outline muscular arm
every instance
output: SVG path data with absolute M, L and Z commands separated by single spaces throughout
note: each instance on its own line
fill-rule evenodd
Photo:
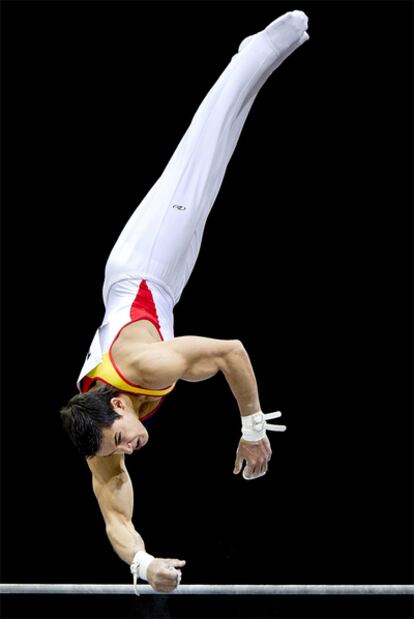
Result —
M 107 457 L 94 457 L 86 460 L 93 476 L 93 489 L 105 522 L 107 534 L 112 546 L 119 557 L 129 564 L 133 561 L 135 554 L 140 550 L 145 550 L 145 545 L 143 539 L 135 529 L 132 522 L 133 506 L 133 487 L 125 465 L 124 455 L 114 455 Z M 177 570 L 185 565 L 185 560 L 154 558 L 147 567 L 147 579 L 154 590 L 167 593 L 175 589 L 177 585 Z
M 260 405 L 256 378 L 248 355 L 241 342 L 237 340 L 221 340 L 192 336 L 185 336 L 168 341 L 149 345 L 145 350 L 140 352 L 134 360 L 134 369 L 148 388 L 161 388 L 180 379 L 192 381 L 204 380 L 221 371 L 225 377 L 237 401 L 241 416 L 253 414 L 261 409 Z
M 207 379 L 221 371 L 225 377 L 236 400 L 242 417 L 251 415 L 261 410 L 256 379 L 249 357 L 241 342 L 237 340 L 226 341 L 192 336 L 185 336 L 170 341 L 151 344 L 139 352 L 134 359 L 132 367 L 148 388 L 161 388 L 180 379 L 195 381 Z M 265 474 L 272 453 L 268 436 L 256 442 L 248 442 L 241 438 L 237 449 L 234 473 L 238 474 L 242 469 L 245 461 L 247 478 L 254 479 Z
M 145 550 L 145 545 L 143 539 L 135 529 L 132 522 L 133 506 L 133 489 L 129 475 L 125 465 L 124 455 L 114 455 L 107 457 L 96 457 L 86 460 L 93 476 L 93 489 L 106 525 L 106 532 L 110 542 L 115 551 L 121 559 L 130 564 L 137 550 Z

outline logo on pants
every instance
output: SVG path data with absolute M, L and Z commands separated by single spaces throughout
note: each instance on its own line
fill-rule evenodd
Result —
M 172 206 L 174 207 L 172 208 L 176 208 L 176 209 L 181 211 L 186 210 L 186 207 L 181 205 L 176 204 Z

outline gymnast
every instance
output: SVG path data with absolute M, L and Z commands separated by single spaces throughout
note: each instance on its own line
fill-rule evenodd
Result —
M 125 457 L 144 447 L 150 438 L 145 423 L 179 381 L 202 381 L 222 372 L 236 400 L 241 418 L 241 437 L 237 450 L 233 472 L 251 481 L 265 475 L 272 452 L 266 430 L 283 431 L 285 426 L 266 423 L 280 416 L 280 412 L 264 414 L 261 409 L 256 379 L 248 354 L 239 340 L 223 340 L 192 336 L 173 337 L 173 311 L 194 267 L 200 248 L 206 220 L 218 193 L 227 167 L 250 109 L 260 89 L 271 74 L 291 53 L 307 40 L 307 16 L 301 11 L 292 11 L 281 16 L 263 30 L 244 39 L 227 67 L 204 99 L 163 173 L 133 213 L 120 235 L 106 263 L 103 290 L 105 313 L 101 324 L 95 334 L 77 382 L 78 392 L 60 411 L 63 425 L 80 454 L 85 457 L 92 474 L 93 489 L 105 522 L 107 535 L 114 550 L 130 567 L 135 583 L 138 577 L 147 581 L 155 591 L 167 593 L 178 587 L 185 560 L 157 558 L 146 552 L 144 541 L 133 525 L 133 488 L 125 463 Z

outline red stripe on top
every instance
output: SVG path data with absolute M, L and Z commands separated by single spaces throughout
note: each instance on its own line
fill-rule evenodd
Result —
M 152 294 L 145 280 L 142 280 L 139 287 L 137 294 L 130 308 L 130 313 L 131 321 L 123 326 L 116 335 L 109 349 L 109 356 L 112 364 L 115 370 L 124 381 L 131 386 L 144 389 L 144 388 L 128 380 L 119 369 L 113 358 L 112 349 L 116 341 L 124 329 L 131 324 L 143 320 L 148 320 L 155 326 L 162 341 L 164 339 L 162 335 L 156 308 Z M 152 396 L 148 395 L 147 397 L 159 397 L 158 395 Z
M 142 280 L 137 294 L 130 308 L 130 316 L 132 321 L 145 320 L 151 321 L 160 333 L 160 326 L 156 308 L 151 291 L 149 289 L 145 280 Z

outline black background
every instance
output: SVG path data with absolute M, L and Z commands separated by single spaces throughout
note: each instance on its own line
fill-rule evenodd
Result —
M 251 484 L 231 473 L 240 432 L 237 406 L 222 376 L 200 384 L 180 383 L 149 425 L 149 447 L 126 461 L 135 487 L 135 523 L 152 555 L 187 559 L 184 583 L 413 583 L 412 266 L 412 2 L 308 2 L 221 1 L 195 2 L 2 2 L 2 409 L 1 413 L 2 499 L 2 582 L 130 583 L 129 568 L 112 552 L 92 490 L 90 473 L 61 430 L 58 410 L 74 393 L 74 384 L 93 335 L 102 318 L 101 290 L 105 261 L 127 218 L 162 172 L 198 106 L 245 36 L 261 29 L 283 12 L 297 8 L 308 12 L 310 40 L 274 72 L 254 103 L 207 225 L 199 261 L 175 313 L 175 334 L 242 339 L 256 371 L 263 411 L 282 410 L 287 433 L 270 436 L 274 452 L 268 476 Z M 282 597 L 271 616 L 412 616 L 410 599 L 369 600 L 327 600 L 302 599 L 295 612 Z M 37 609 L 16 610 L 21 602 L 6 600 L 3 616 L 36 615 Z

